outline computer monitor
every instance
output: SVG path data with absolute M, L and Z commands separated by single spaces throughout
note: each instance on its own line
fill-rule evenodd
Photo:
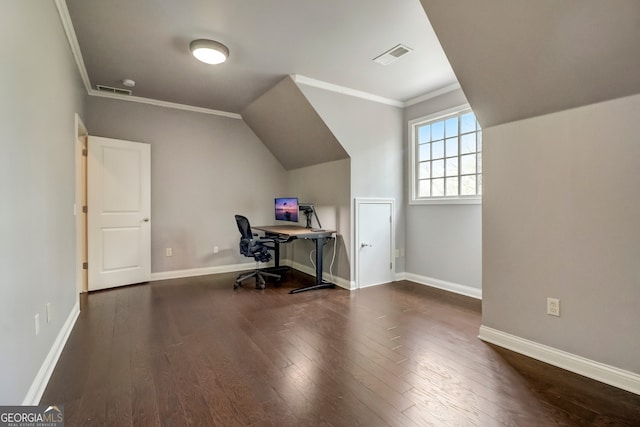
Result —
M 298 199 L 294 197 L 287 198 L 275 198 L 275 220 L 285 221 L 298 222 Z

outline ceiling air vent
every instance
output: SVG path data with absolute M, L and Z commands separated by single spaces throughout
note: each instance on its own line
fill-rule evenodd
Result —
M 412 51 L 412 49 L 406 46 L 400 44 L 396 46 L 383 53 L 377 57 L 372 60 L 382 65 L 387 65 L 393 62 Z
M 112 93 L 116 94 L 127 95 L 131 95 L 132 91 L 128 89 L 117 88 L 98 84 L 96 87 L 99 91 Z

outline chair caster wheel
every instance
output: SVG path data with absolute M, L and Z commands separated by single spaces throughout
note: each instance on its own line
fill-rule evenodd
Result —
M 236 283 L 233 285 L 233 289 L 235 290 L 241 285 L 237 283 Z
M 264 289 L 266 288 L 266 284 L 264 283 L 260 284 L 256 284 L 256 289 Z

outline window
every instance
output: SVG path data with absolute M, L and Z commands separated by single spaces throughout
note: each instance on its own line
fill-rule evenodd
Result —
M 411 203 L 480 203 L 482 191 L 482 131 L 471 108 L 465 106 L 446 111 L 435 115 L 415 120 L 409 123 L 411 163 L 410 171 Z

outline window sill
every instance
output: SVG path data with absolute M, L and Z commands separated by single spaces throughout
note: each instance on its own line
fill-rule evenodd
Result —
M 482 197 L 478 196 L 471 197 L 448 197 L 421 199 L 414 199 L 410 200 L 409 205 L 443 205 L 466 204 L 482 204 Z

